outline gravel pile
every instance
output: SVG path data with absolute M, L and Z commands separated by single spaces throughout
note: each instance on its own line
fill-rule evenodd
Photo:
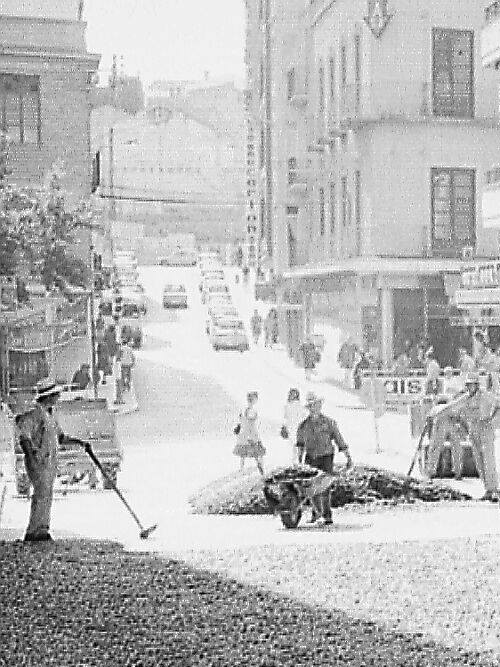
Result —
M 249 586 L 204 570 L 199 572 L 184 563 L 156 558 L 143 554 L 127 554 L 114 544 L 82 542 L 65 542 L 49 545 L 0 544 L 0 665 L 12 667 L 33 666 L 83 667 L 232 666 L 292 667 L 330 665 L 357 667 L 460 667 L 464 666 L 489 667 L 493 664 L 478 653 L 447 649 L 422 637 L 386 630 L 375 621 L 362 621 L 340 611 L 316 608 L 287 597 Z
M 389 471 L 369 466 L 357 466 L 347 473 L 344 466 L 338 466 L 335 470 L 336 480 L 331 493 L 332 507 L 341 507 L 349 504 L 388 503 L 405 503 L 419 501 L 428 502 L 472 500 L 470 496 L 433 481 L 422 481 Z M 206 514 L 267 514 L 272 513 L 263 493 L 263 482 L 270 484 L 294 477 L 310 477 L 318 473 L 314 468 L 303 465 L 276 468 L 269 472 L 264 479 L 255 471 L 234 473 L 211 483 L 189 498 L 189 502 L 195 513 Z
M 457 659 L 456 665 L 500 665 L 500 567 L 498 559 L 500 540 L 496 538 L 477 540 L 462 538 L 421 543 L 417 542 L 374 544 L 355 543 L 275 546 L 271 545 L 214 552 L 191 552 L 183 557 L 194 566 L 213 570 L 219 576 L 235 577 L 244 584 L 263 587 L 270 591 L 296 599 L 298 603 L 316 605 L 325 612 L 344 615 L 348 618 L 375 625 L 377 636 L 381 628 L 397 642 L 405 644 L 410 635 L 428 647 L 439 645 L 470 653 Z M 432 663 L 426 648 L 421 655 L 421 667 Z M 367 655 L 362 655 L 356 665 L 372 665 Z M 397 664 L 392 662 L 388 656 L 387 667 Z M 436 665 L 444 664 L 437 659 Z

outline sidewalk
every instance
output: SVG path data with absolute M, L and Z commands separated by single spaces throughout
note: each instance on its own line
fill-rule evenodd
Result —
M 133 382 L 132 382 L 130 391 L 124 391 L 122 397 L 123 403 L 119 404 L 115 403 L 116 389 L 116 377 L 113 375 L 106 377 L 106 384 L 100 383 L 98 388 L 99 398 L 106 398 L 110 410 L 115 413 L 120 415 L 129 414 L 138 410 L 139 406 L 137 401 Z

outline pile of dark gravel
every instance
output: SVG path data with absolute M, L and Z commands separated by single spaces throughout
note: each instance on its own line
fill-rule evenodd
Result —
M 422 481 L 383 469 L 360 465 L 347 472 L 344 466 L 335 467 L 336 480 L 331 493 L 332 507 L 340 507 L 350 504 L 384 504 L 411 503 L 417 501 L 430 502 L 471 500 L 471 496 L 459 492 L 448 486 L 431 481 Z M 209 484 L 190 497 L 189 501 L 194 512 L 202 514 L 269 514 L 271 511 L 263 493 L 263 485 L 300 477 L 308 478 L 318 473 L 315 469 L 305 465 L 297 465 L 277 468 L 269 472 L 264 479 L 256 472 L 234 473 Z
M 422 637 L 387 631 L 373 622 L 354 619 L 339 611 L 326 611 L 204 571 L 198 571 L 180 562 L 159 559 L 145 554 L 127 554 L 114 544 L 83 542 L 63 542 L 50 545 L 25 545 L 21 543 L 0 543 L 0 663 L 1 667 L 42 666 L 74 667 L 242 666 L 291 667 L 328 665 L 358 667 L 491 667 L 492 663 L 479 653 L 447 649 Z

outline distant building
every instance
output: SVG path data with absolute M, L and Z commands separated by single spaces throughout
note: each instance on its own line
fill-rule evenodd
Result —
M 0 49 L 0 96 L 1 126 L 10 139 L 9 167 L 13 170 L 9 180 L 23 185 L 41 183 L 48 170 L 56 163 L 61 164 L 64 174 L 62 181 L 64 187 L 78 195 L 88 194 L 91 188 L 92 172 L 90 149 L 90 93 L 100 57 L 87 52 L 85 37 L 85 23 L 81 17 L 82 3 L 77 0 L 0 0 L 0 18 L 2 33 Z
M 172 233 L 195 233 L 199 241 L 223 243 L 242 236 L 245 224 L 245 207 L 244 115 L 242 93 L 231 84 L 216 85 L 160 82 L 146 92 L 146 111 L 133 117 L 108 107 L 95 109 L 92 113 L 93 152 L 100 154 L 100 195 L 109 200 L 111 194 L 115 197 L 116 219 L 140 224 L 144 238 L 142 245 L 147 255 L 154 251 L 156 240 Z M 110 187 L 110 130 L 113 126 L 113 188 Z

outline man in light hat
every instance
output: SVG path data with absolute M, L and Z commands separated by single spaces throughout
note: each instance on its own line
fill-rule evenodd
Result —
M 480 389 L 480 378 L 478 373 L 469 373 L 465 380 L 465 387 L 468 395 L 465 404 L 460 410 L 459 416 L 467 425 L 476 464 L 479 474 L 485 486 L 485 494 L 482 499 L 498 502 L 499 498 L 498 491 L 498 481 L 495 452 L 495 428 L 494 419 L 500 407 L 499 401 L 491 391 Z
M 352 467 L 352 461 L 348 447 L 341 434 L 336 422 L 332 419 L 322 414 L 322 406 L 323 400 L 313 392 L 308 392 L 306 399 L 306 406 L 309 411 L 309 415 L 299 426 L 297 433 L 297 446 L 299 453 L 299 460 L 326 473 L 332 474 L 333 470 L 333 462 L 335 450 L 332 441 L 334 441 L 338 448 L 346 457 L 348 468 Z M 332 524 L 330 497 L 330 491 L 327 491 L 320 496 L 320 506 L 323 520 L 325 524 Z M 319 518 L 314 510 L 310 521 L 314 523 Z
M 37 384 L 36 404 L 34 408 L 16 418 L 17 433 L 20 445 L 24 454 L 26 470 L 33 488 L 30 517 L 24 541 L 42 541 L 51 540 L 50 531 L 50 518 L 53 495 L 53 487 L 57 472 L 57 454 L 59 444 L 64 437 L 62 431 L 53 415 L 53 409 L 60 395 L 60 388 L 51 381 L 43 380 Z

